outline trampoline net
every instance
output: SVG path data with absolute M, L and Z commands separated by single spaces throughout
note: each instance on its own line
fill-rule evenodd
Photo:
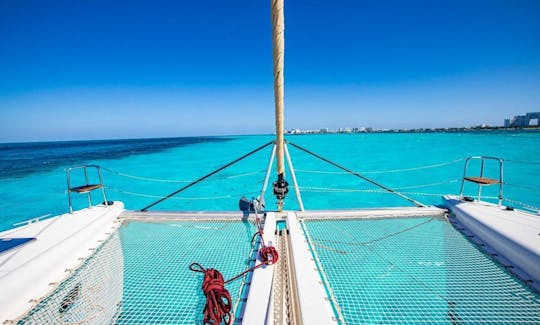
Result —
M 302 220 L 302 227 L 320 270 L 337 316 L 341 323 L 357 324 L 436 323 L 460 324 L 465 323 L 540 323 L 540 296 L 471 243 L 446 220 L 438 217 L 425 218 L 405 218 L 350 220 Z
M 73 324 L 155 324 L 202 323 L 202 313 L 206 299 L 201 289 L 203 274 L 190 271 L 188 266 L 193 262 L 197 262 L 208 268 L 218 269 L 226 280 L 243 271 L 253 263 L 254 252 L 251 241 L 252 237 L 256 230 L 252 220 L 235 221 L 211 220 L 204 221 L 181 221 L 153 222 L 125 221 L 119 231 L 115 233 L 79 268 L 50 295 L 44 299 L 21 320 L 20 324 L 68 323 Z M 245 277 L 225 285 L 232 297 L 234 310 L 241 312 L 244 293 Z

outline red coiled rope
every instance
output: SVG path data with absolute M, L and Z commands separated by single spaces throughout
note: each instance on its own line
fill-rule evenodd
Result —
M 190 266 L 190 270 L 197 272 L 205 273 L 202 286 L 202 289 L 206 297 L 206 303 L 203 311 L 204 317 L 204 323 L 213 324 L 218 324 L 222 321 L 228 325 L 232 324 L 231 310 L 232 306 L 230 293 L 224 288 L 225 282 L 223 276 L 218 270 L 212 269 L 204 269 L 199 263 L 192 263 Z
M 269 264 L 271 265 L 277 263 L 279 256 L 277 251 L 275 247 L 271 246 L 264 246 L 259 249 L 259 255 L 261 260 L 261 264 L 258 265 Z
M 231 310 L 232 306 L 230 293 L 225 289 L 225 285 L 264 265 L 271 265 L 277 263 L 279 256 L 276 248 L 271 245 L 267 246 L 264 241 L 260 219 L 257 214 L 256 219 L 258 229 L 258 233 L 261 238 L 261 247 L 258 252 L 261 263 L 245 270 L 239 274 L 228 280 L 224 281 L 223 275 L 216 269 L 206 269 L 198 263 L 194 262 L 189 267 L 191 271 L 204 273 L 202 289 L 206 297 L 206 304 L 203 312 L 205 324 L 218 324 L 222 321 L 228 325 L 232 324 L 232 319 Z

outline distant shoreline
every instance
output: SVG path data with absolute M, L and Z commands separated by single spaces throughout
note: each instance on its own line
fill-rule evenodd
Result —
M 500 126 L 494 127 L 487 126 L 483 127 L 480 126 L 476 127 L 463 127 L 455 128 L 457 127 L 445 128 L 428 128 L 406 129 L 377 129 L 355 130 L 328 130 L 324 131 L 318 130 L 301 130 L 295 129 L 286 132 L 286 135 L 301 135 L 324 134 L 355 134 L 378 133 L 450 133 L 473 132 L 509 131 L 510 132 L 540 132 L 540 126 L 522 127 L 504 127 Z
M 309 135 L 342 134 L 354 134 L 389 133 L 393 134 L 398 133 L 456 133 L 501 131 L 516 132 L 540 132 L 540 126 L 534 126 L 536 127 L 518 128 L 492 127 L 434 128 L 404 129 L 377 129 L 353 132 L 333 130 L 325 132 L 317 130 L 300 130 L 296 134 L 288 130 L 284 135 Z M 23 145 L 34 145 L 56 143 L 63 143 L 67 144 L 71 143 L 112 142 L 130 142 L 153 141 L 188 138 L 208 138 L 233 139 L 238 137 L 255 136 L 275 136 L 275 133 L 261 133 L 259 134 L 237 134 L 233 135 L 229 134 L 221 135 L 203 135 L 181 136 L 170 136 L 166 137 L 160 136 L 153 137 L 131 138 L 95 139 L 50 140 L 14 141 L 4 142 L 0 142 L 0 145 L 6 146 Z

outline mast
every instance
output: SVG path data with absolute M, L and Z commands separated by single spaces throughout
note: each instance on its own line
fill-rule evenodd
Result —
M 272 31 L 273 49 L 273 64 L 274 86 L 275 113 L 276 135 L 276 148 L 277 170 L 278 179 L 274 183 L 274 193 L 278 201 L 278 210 L 281 211 L 283 206 L 283 200 L 288 190 L 288 184 L 284 177 L 284 87 L 284 23 L 283 0 L 271 0 L 271 13 L 273 32 Z

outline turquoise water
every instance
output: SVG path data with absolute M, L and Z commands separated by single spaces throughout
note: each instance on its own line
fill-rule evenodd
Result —
M 95 163 L 117 172 L 146 178 L 185 181 L 193 180 L 271 140 L 271 135 L 216 138 L 193 138 L 79 142 L 17 145 L 19 144 L 0 145 L 0 230 L 10 228 L 14 223 L 50 213 L 54 215 L 67 211 L 66 183 L 64 169 L 69 166 L 84 163 Z M 490 155 L 506 158 L 505 173 L 507 182 L 521 187 L 505 186 L 505 197 L 540 207 L 540 164 L 525 164 L 520 161 L 540 161 L 540 132 L 502 132 L 367 134 L 340 134 L 289 136 L 288 140 L 307 148 L 354 170 L 368 172 L 411 168 L 453 161 L 469 155 Z M 371 193 L 374 187 L 359 179 L 345 174 L 335 174 L 338 170 L 290 146 L 290 151 L 306 209 L 355 208 L 390 206 L 410 206 L 409 202 L 389 194 Z M 155 207 L 160 210 L 178 209 L 185 210 L 236 210 L 240 196 L 256 196 L 260 191 L 271 148 L 266 149 Z M 458 193 L 463 167 L 463 160 L 448 165 L 427 169 L 388 173 L 369 173 L 365 175 L 388 186 L 399 188 L 415 199 L 427 204 L 440 204 L 440 194 Z M 130 178 L 105 170 L 104 177 L 109 199 L 124 201 L 128 209 L 139 209 L 186 184 L 185 182 L 160 182 Z M 292 188 L 285 202 L 285 209 L 298 209 Z M 86 207 L 86 197 L 79 196 L 74 201 L 75 208 Z M 267 208 L 275 208 L 275 200 L 267 194 Z M 496 196 L 496 188 L 485 188 L 484 195 Z M 467 192 L 474 195 L 475 189 L 468 186 Z M 96 193 L 94 202 L 101 202 L 101 197 Z
M 504 268 L 480 251 L 445 220 L 437 218 L 408 218 L 402 219 L 309 221 L 303 222 L 303 228 L 327 279 L 327 284 L 335 298 L 335 304 L 342 320 L 349 324 L 373 324 L 428 323 L 470 324 L 483 323 L 495 324 L 540 323 L 540 296 L 511 275 Z

